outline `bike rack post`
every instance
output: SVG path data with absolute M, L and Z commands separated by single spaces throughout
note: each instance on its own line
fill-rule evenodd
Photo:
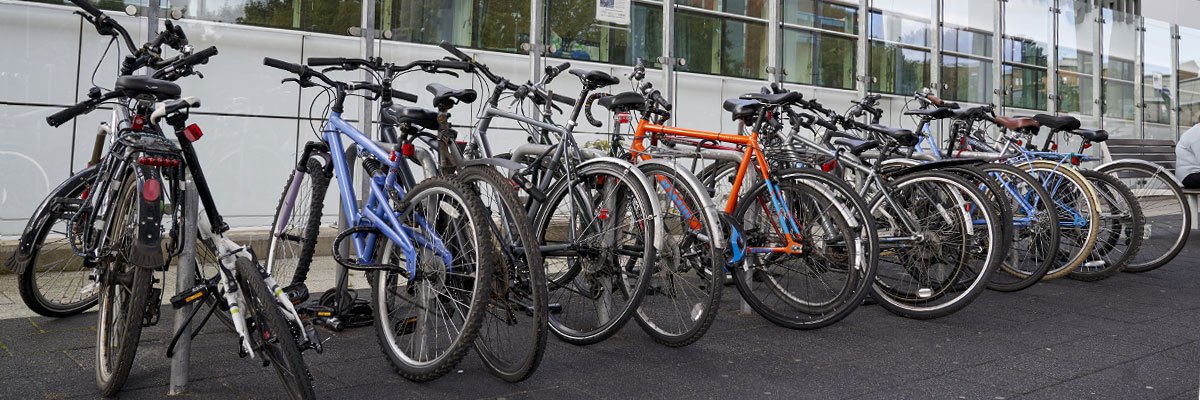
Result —
M 185 231 L 183 233 L 183 248 L 176 267 L 176 288 L 177 292 L 191 288 L 195 281 L 196 245 L 198 230 L 197 222 L 199 203 L 199 197 L 194 183 L 190 179 L 186 182 L 183 205 L 183 215 Z M 188 327 L 188 331 L 182 334 L 175 348 L 174 354 L 171 360 L 171 369 L 168 395 L 173 396 L 182 394 L 186 392 L 189 375 L 191 332 L 192 327 Z M 173 323 L 174 332 L 178 332 L 186 322 L 192 308 L 197 305 L 189 304 L 175 311 Z

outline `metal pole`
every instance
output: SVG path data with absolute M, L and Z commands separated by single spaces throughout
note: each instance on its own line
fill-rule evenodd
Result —
M 544 42 L 543 15 L 544 9 L 542 0 L 530 0 L 530 47 L 529 51 L 530 57 L 530 74 L 532 81 L 537 82 L 541 79 L 542 73 L 542 57 L 547 48 Z
M 1179 72 L 1180 70 L 1180 44 L 1181 38 L 1179 25 L 1173 24 L 1171 26 L 1172 82 L 1170 88 L 1170 95 L 1171 103 L 1167 106 L 1172 110 L 1170 118 L 1173 131 L 1173 138 L 1177 141 L 1180 135 L 1180 125 L 1182 121 L 1181 115 L 1180 86 Z
M 941 97 L 943 88 L 943 78 L 941 73 L 942 61 L 942 47 L 943 5 L 943 0 L 933 0 L 932 5 L 930 26 L 931 28 L 931 47 L 930 78 L 929 87 Z
M 1010 89 L 1005 86 L 1003 78 L 1003 67 L 1004 59 L 1003 46 L 1004 24 L 1005 20 L 1004 15 L 1005 7 L 1004 9 L 1005 0 L 995 0 L 994 5 L 994 26 L 995 32 L 993 36 L 993 80 L 995 83 L 995 87 L 993 91 L 993 103 L 1003 109 L 1005 105 L 1004 99 L 1006 91 Z
M 176 269 L 176 292 L 189 289 L 195 285 L 196 263 L 196 245 L 198 229 L 198 218 L 199 196 L 193 181 L 188 180 L 185 185 L 183 208 L 184 227 L 183 248 Z M 175 352 L 171 360 L 170 382 L 168 395 L 179 395 L 186 392 L 189 375 L 191 332 L 194 327 L 187 327 L 187 331 L 182 333 L 175 348 Z M 178 332 L 183 329 L 187 318 L 195 304 L 188 304 L 175 311 L 173 322 L 173 332 Z
M 1135 70 L 1134 77 L 1135 83 L 1134 87 L 1135 105 L 1135 129 L 1136 137 L 1141 138 L 1145 138 L 1144 123 L 1145 111 L 1144 80 L 1144 73 L 1145 49 L 1144 45 L 1145 33 L 1145 27 L 1143 18 L 1137 16 L 1135 30 Z
M 676 103 L 676 92 L 675 71 L 676 62 L 674 45 L 675 23 L 675 0 L 662 0 L 663 12 L 663 41 L 660 62 L 665 83 L 665 91 L 668 97 L 667 100 L 673 103 Z
M 1103 81 L 1104 61 L 1105 52 L 1103 46 L 1104 42 L 1103 33 L 1103 25 L 1107 22 L 1104 20 L 1103 7 L 1098 7 L 1099 12 L 1095 19 L 1093 26 L 1093 44 L 1094 48 L 1093 71 L 1093 95 L 1094 101 L 1093 110 L 1093 114 L 1097 119 L 1099 129 L 1103 129 L 1105 124 L 1104 111 L 1105 98 Z
M 782 21 L 782 6 L 779 0 L 771 0 L 768 5 L 768 17 L 769 21 L 768 34 L 768 63 L 767 72 L 769 75 L 768 79 L 774 82 L 783 82 L 787 72 L 783 70 L 781 53 L 782 47 L 782 31 L 781 27 Z
M 1048 102 L 1047 109 L 1048 113 L 1052 115 L 1056 115 L 1059 106 L 1058 98 L 1059 94 L 1058 87 L 1059 79 L 1058 46 L 1059 40 L 1058 21 L 1062 11 L 1057 1 L 1052 1 L 1051 5 L 1050 20 L 1050 34 L 1051 42 L 1049 45 L 1047 80 L 1047 98 Z
M 870 82 L 874 78 L 870 76 L 868 58 L 869 51 L 868 28 L 868 23 L 870 7 L 870 0 L 859 0 L 859 4 L 860 10 L 858 22 L 858 32 L 856 68 L 857 68 L 857 89 L 859 98 L 865 97 L 870 88 Z
M 146 38 L 147 42 L 151 42 L 158 33 L 160 4 L 160 0 L 148 0 L 146 8 L 147 25 L 146 34 Z

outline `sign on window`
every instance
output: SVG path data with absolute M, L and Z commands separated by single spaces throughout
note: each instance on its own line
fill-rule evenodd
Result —
M 596 20 L 622 25 L 630 25 L 630 11 L 631 7 L 630 0 L 597 0 L 596 11 Z

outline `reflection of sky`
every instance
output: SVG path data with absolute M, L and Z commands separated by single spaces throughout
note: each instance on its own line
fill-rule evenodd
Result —
M 1049 13 L 1050 6 L 1048 0 L 1010 0 L 1005 6 L 1005 32 L 1007 36 L 1028 39 L 1041 43 L 1048 43 L 1050 39 L 1049 28 L 1050 28 Z
M 943 18 L 945 23 L 957 26 L 986 31 L 994 31 L 994 3 L 986 1 L 951 0 L 943 2 Z
M 872 7 L 885 11 L 902 14 L 915 17 L 922 19 L 929 20 L 933 8 L 931 0 L 873 0 Z

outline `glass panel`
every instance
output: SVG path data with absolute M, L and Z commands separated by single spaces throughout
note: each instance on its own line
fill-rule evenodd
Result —
M 205 1 L 175 0 L 167 0 L 162 3 L 185 11 L 185 18 L 239 24 L 344 35 L 349 35 L 349 28 L 361 26 L 362 0 L 213 0 Z M 111 1 L 104 1 L 100 3 L 114 3 Z
M 720 58 L 722 25 L 720 20 L 716 17 L 690 13 L 676 13 L 675 46 L 678 56 L 686 60 L 686 64 L 677 68 L 681 71 L 697 72 L 713 74 L 720 73 Z
M 929 22 L 909 19 L 898 15 L 882 14 L 877 11 L 872 11 L 868 23 L 868 34 L 870 38 L 924 47 L 929 45 Z
M 992 65 L 991 61 L 945 55 L 943 55 L 942 78 L 944 84 L 943 97 L 950 100 L 977 103 L 990 103 L 993 88 Z
M 1172 69 L 1171 50 L 1170 44 L 1174 40 L 1170 34 L 1170 25 L 1164 22 L 1146 19 L 1144 23 L 1145 28 L 1144 53 L 1144 65 L 1143 69 L 1144 79 L 1143 101 L 1145 105 L 1144 112 L 1144 134 L 1146 138 L 1161 139 L 1168 139 L 1174 136 L 1170 127 L 1174 74 Z
M 741 22 L 726 19 L 722 44 L 722 75 L 766 79 L 767 52 L 766 25 Z
M 1058 58 L 1059 70 L 1085 73 L 1089 75 L 1093 73 L 1093 57 L 1095 44 L 1094 37 L 1094 27 L 1097 14 L 1092 6 L 1086 2 L 1077 2 L 1069 4 L 1064 4 L 1062 11 L 1059 15 L 1058 25 L 1059 37 Z
M 680 71 L 695 72 L 752 78 L 765 79 L 767 45 L 765 24 L 757 24 L 721 18 L 716 16 L 684 12 L 676 15 L 676 48 L 678 55 L 686 60 L 686 64 L 679 67 Z
M 1137 16 L 1108 9 L 1103 9 L 1105 23 L 1102 25 L 1103 33 L 1102 63 L 1104 77 L 1133 81 L 1135 74 L 1134 62 L 1137 43 Z
M 1005 28 L 1003 46 L 1004 60 L 1014 62 L 1043 66 L 1047 65 L 1050 39 L 1049 24 L 1049 0 L 1009 0 L 1005 7 Z
M 1182 27 L 1178 28 L 1180 36 L 1179 51 L 1179 99 L 1181 107 L 1179 118 L 1179 126 L 1185 129 L 1200 122 L 1200 30 Z
M 635 57 L 642 57 L 647 66 L 658 66 L 657 58 L 661 55 L 662 33 L 661 29 L 662 21 L 661 7 L 638 4 L 633 4 L 630 27 L 602 23 L 595 20 L 594 0 L 567 0 L 548 2 L 546 8 L 547 43 L 552 44 L 555 51 L 547 55 L 554 57 L 632 65 Z
M 721 11 L 736 14 L 760 18 L 767 18 L 767 0 L 677 0 L 675 4 L 706 9 L 716 11 Z
M 1059 104 L 1059 112 L 1072 114 L 1093 115 L 1093 105 L 1094 101 L 1092 75 L 1078 74 L 1062 71 L 1060 71 L 1058 88 Z
M 1121 81 L 1110 79 L 1104 79 L 1103 92 L 1105 101 L 1102 108 L 1105 121 L 1105 129 L 1114 137 L 1140 137 L 1139 133 L 1134 130 L 1133 122 L 1135 118 L 1136 100 L 1134 90 L 1135 84 L 1131 82 Z
M 870 73 L 873 78 L 870 91 L 877 92 L 907 95 L 926 87 L 929 81 L 929 51 L 903 48 L 896 45 L 877 42 L 871 42 L 870 49 Z
M 382 32 L 390 32 L 390 40 L 419 43 L 436 44 L 444 40 L 461 46 L 472 47 L 472 24 L 473 6 L 468 3 L 447 2 L 438 0 L 415 0 L 411 1 L 377 0 L 378 29 Z
M 983 56 L 991 58 L 992 52 L 992 34 L 994 23 L 994 3 L 985 1 L 950 0 L 943 3 L 943 13 L 942 42 L 943 50 L 953 52 Z
M 857 7 L 816 0 L 784 0 L 782 18 L 783 22 L 828 30 L 853 34 L 857 34 Z
M 1005 65 L 1003 69 L 1003 83 L 1010 91 L 1005 97 L 1005 106 L 1038 110 L 1046 110 L 1046 81 L 1047 75 L 1046 70 L 1039 68 L 1034 68 Z
M 482 49 L 495 50 L 514 53 L 519 52 L 522 44 L 529 42 L 530 14 L 530 1 L 498 1 L 474 0 L 472 23 L 472 47 Z
M 789 82 L 844 89 L 851 89 L 855 87 L 854 78 L 855 74 L 856 42 L 853 38 L 816 32 L 785 29 L 783 33 L 783 47 L 782 51 L 783 65 L 787 73 L 785 80 Z

